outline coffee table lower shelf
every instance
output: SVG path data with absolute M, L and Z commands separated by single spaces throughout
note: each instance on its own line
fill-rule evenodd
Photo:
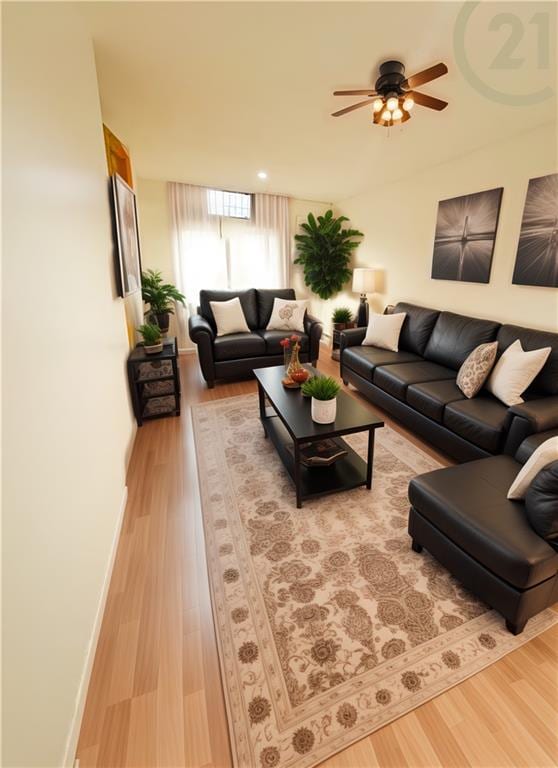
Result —
M 302 500 L 344 491 L 367 485 L 367 464 L 342 438 L 336 438 L 346 451 L 348 455 L 342 457 L 332 464 L 326 467 L 307 467 L 299 462 L 300 481 L 299 490 L 297 494 L 297 507 L 301 504 Z M 266 416 L 262 421 L 265 433 L 275 446 L 282 461 L 296 487 L 296 470 L 294 457 L 288 446 L 293 445 L 293 441 L 280 419 L 271 408 L 266 408 Z

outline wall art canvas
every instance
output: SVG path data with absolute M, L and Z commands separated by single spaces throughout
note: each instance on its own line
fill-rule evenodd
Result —
M 492 259 L 502 196 L 503 188 L 489 190 L 440 201 L 438 207 L 431 277 L 435 279 L 485 283 L 489 282 Z
M 552 174 L 532 179 L 529 182 L 524 208 L 513 278 L 513 284 L 537 286 L 558 287 L 558 174 Z
M 111 177 L 111 185 L 113 205 L 116 252 L 115 256 L 116 264 L 116 275 L 120 295 L 125 297 L 139 290 L 141 286 L 141 272 L 139 238 L 135 193 L 131 188 L 116 172 Z

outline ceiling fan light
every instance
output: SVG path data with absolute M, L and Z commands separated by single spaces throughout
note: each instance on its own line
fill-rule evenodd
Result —
M 373 105 L 373 111 L 376 113 L 383 109 L 384 104 L 382 99 L 380 98 L 374 100 Z
M 393 111 L 398 108 L 398 98 L 395 96 L 390 96 L 387 100 L 386 105 L 388 110 Z
M 389 122 L 391 121 L 392 117 L 391 113 L 389 109 L 385 109 L 382 113 L 381 117 L 384 121 Z
M 414 100 L 410 97 L 406 97 L 403 103 L 403 109 L 407 111 L 407 112 L 411 111 L 414 106 Z
M 392 113 L 393 120 L 401 120 L 403 116 L 403 114 L 402 110 L 398 107 Z

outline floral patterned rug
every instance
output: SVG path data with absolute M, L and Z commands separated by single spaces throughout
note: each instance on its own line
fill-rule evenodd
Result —
M 558 616 L 550 609 L 531 620 L 519 638 L 508 633 L 500 616 L 466 591 L 428 553 L 413 553 L 407 531 L 407 485 L 414 475 L 437 468 L 434 460 L 389 427 L 377 430 L 372 491 L 363 488 L 310 501 L 297 511 L 293 486 L 271 442 L 263 438 L 256 395 L 245 395 L 192 407 L 195 433 L 208 565 L 233 756 L 237 766 L 264 768 L 309 768 L 472 675 L 557 622 Z M 365 457 L 367 437 L 365 432 L 347 439 Z

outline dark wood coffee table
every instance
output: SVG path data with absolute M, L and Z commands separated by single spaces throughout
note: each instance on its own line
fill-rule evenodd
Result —
M 253 370 L 258 384 L 260 416 L 265 435 L 272 440 L 282 461 L 295 484 L 297 509 L 301 507 L 304 499 L 352 489 L 364 485 L 370 490 L 372 483 L 374 440 L 375 430 L 385 425 L 373 410 L 341 391 L 337 398 L 337 413 L 334 423 L 324 425 L 315 423 L 312 419 L 310 398 L 303 397 L 299 389 L 287 389 L 281 384 L 285 373 L 284 365 Z M 308 467 L 300 462 L 300 445 L 325 439 L 335 437 L 348 453 L 328 467 Z M 368 430 L 368 454 L 366 463 L 345 441 L 340 439 L 342 435 L 351 434 Z M 322 375 L 310 365 L 304 365 L 314 375 Z

